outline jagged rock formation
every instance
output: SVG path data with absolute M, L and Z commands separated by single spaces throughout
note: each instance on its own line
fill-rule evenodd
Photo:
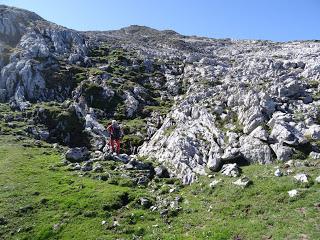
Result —
M 259 41 L 203 38 L 183 36 L 173 31 L 159 31 L 145 27 L 133 26 L 116 31 L 98 32 L 77 32 L 52 24 L 29 12 L 0 5 L 1 20 L 0 25 L 0 67 L 1 71 L 0 86 L 0 101 L 10 101 L 12 106 L 22 110 L 28 108 L 29 102 L 46 101 L 69 101 L 69 107 L 76 111 L 78 118 L 84 120 L 84 125 L 94 150 L 102 151 L 105 133 L 98 120 L 116 118 L 122 121 L 128 121 L 138 117 L 141 121 L 126 132 L 132 137 L 126 142 L 133 148 L 139 146 L 138 154 L 154 159 L 167 167 L 171 174 L 179 177 L 187 184 L 193 182 L 199 174 L 204 175 L 211 171 L 219 170 L 223 163 L 243 162 L 265 164 L 269 163 L 277 159 L 287 161 L 296 156 L 303 158 L 319 154 L 320 126 L 319 117 L 320 43 L 316 41 L 278 43 L 269 41 Z

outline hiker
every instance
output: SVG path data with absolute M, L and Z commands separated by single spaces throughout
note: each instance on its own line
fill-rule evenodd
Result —
M 107 131 L 109 132 L 110 136 L 110 141 L 109 143 L 111 147 L 111 151 L 114 152 L 115 144 L 116 146 L 116 153 L 119 154 L 120 152 L 120 139 L 122 138 L 123 134 L 123 132 L 121 128 L 116 120 L 112 120 L 111 125 L 110 123 L 107 127 Z

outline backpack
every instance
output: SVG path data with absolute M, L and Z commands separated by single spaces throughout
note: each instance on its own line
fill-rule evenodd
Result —
M 121 135 L 121 131 L 120 126 L 112 126 L 113 130 L 111 136 L 113 139 L 120 139 L 122 134 Z

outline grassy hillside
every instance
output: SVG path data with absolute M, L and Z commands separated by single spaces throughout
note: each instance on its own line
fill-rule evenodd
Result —
M 222 183 L 212 190 L 208 185 L 211 179 L 204 178 L 191 186 L 184 187 L 174 181 L 164 180 L 159 180 L 151 182 L 148 187 L 129 187 L 117 185 L 67 171 L 61 163 L 60 152 L 44 142 L 39 146 L 35 146 L 32 140 L 27 138 L 23 139 L 10 135 L 1 135 L 0 142 L 0 236 L 4 239 L 159 239 L 320 239 L 320 184 L 315 183 L 308 187 L 296 185 L 292 176 L 286 176 L 279 178 L 273 176 L 274 166 L 259 166 L 255 165 L 244 167 L 242 175 L 248 176 L 254 183 L 244 190 L 232 184 L 235 179 L 217 174 L 216 178 L 223 179 Z M 179 207 L 169 211 L 167 215 L 161 216 L 159 212 L 143 208 L 139 203 L 141 195 L 155 202 L 157 196 L 168 201 L 180 195 L 181 201 Z M 319 166 L 295 168 L 295 172 L 307 172 L 314 178 L 320 174 Z M 295 188 L 300 189 L 301 195 L 294 198 L 289 198 L 287 191 Z M 114 220 L 118 222 L 119 226 L 114 226 Z M 175 189 L 171 194 L 168 189 Z

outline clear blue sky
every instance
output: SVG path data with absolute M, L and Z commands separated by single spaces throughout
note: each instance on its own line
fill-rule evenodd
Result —
M 157 0 L 51 0 L 0 0 L 0 3 L 27 9 L 35 12 L 44 18 L 61 25 L 78 30 L 111 30 L 135 24 L 148 26 L 158 29 L 171 29 L 185 35 L 195 35 L 222 38 L 228 37 L 239 39 L 268 39 L 278 41 L 312 39 L 320 39 L 320 0 Z

